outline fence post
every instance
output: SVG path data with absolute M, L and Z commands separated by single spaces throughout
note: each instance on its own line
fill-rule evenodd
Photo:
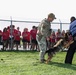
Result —
M 60 29 L 62 32 L 62 23 L 60 19 L 59 18 L 60 25 Z

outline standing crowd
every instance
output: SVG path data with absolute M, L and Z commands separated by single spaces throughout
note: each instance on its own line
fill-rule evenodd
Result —
M 19 46 L 20 48 L 22 44 L 23 46 L 23 48 L 25 51 L 28 46 L 28 49 L 31 42 L 31 46 L 30 49 L 33 50 L 34 50 L 36 45 L 37 45 L 36 36 L 37 31 L 37 27 L 33 26 L 30 32 L 29 33 L 28 28 L 24 28 L 22 32 L 19 30 L 19 27 L 15 28 L 15 25 L 11 25 L 9 26 L 4 28 L 2 32 L 0 29 L 0 45 L 4 46 L 2 48 L 2 50 L 10 49 L 8 50 L 14 50 L 14 46 L 16 49 L 17 50 L 19 50 Z
M 37 33 L 37 31 L 38 27 L 34 26 L 32 28 L 29 32 L 28 29 L 29 28 L 24 28 L 22 32 L 21 32 L 19 27 L 15 28 L 15 25 L 11 25 L 9 26 L 4 28 L 2 32 L 0 29 L 0 45 L 4 46 L 0 49 L 3 50 L 14 50 L 15 47 L 17 51 L 18 49 L 19 51 L 19 49 L 22 45 L 23 49 L 23 50 L 27 50 L 27 48 L 30 50 L 36 50 L 40 51 L 37 41 L 36 37 Z M 50 37 L 48 38 L 49 37 L 46 38 L 47 46 L 46 44 L 47 48 L 53 47 L 56 43 L 58 41 L 62 38 L 64 37 L 65 33 L 64 29 L 61 33 L 61 31 L 59 28 L 56 32 L 54 31 L 53 30 L 50 34 Z M 69 40 L 72 39 L 70 36 Z M 11 45 L 12 43 L 12 47 Z

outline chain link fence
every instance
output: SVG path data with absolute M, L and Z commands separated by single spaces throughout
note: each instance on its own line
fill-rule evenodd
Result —
M 0 19 L 0 30 L 3 30 L 4 27 L 7 27 L 11 25 L 11 24 L 15 25 L 15 28 L 20 27 L 20 31 L 22 32 L 24 28 L 28 28 L 29 32 L 32 28 L 32 26 L 38 26 L 40 22 L 32 21 L 27 21 L 13 20 L 8 20 Z M 69 28 L 69 23 L 65 23 L 57 22 L 52 22 L 51 24 L 51 28 L 54 29 L 60 29 L 61 31 L 64 30 L 68 30 Z

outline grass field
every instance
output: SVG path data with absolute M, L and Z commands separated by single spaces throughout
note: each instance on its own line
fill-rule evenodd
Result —
M 59 52 L 53 57 L 52 61 L 47 64 L 43 63 L 40 63 L 39 60 L 39 52 L 33 51 L 23 51 L 25 52 L 19 51 L 10 51 L 12 52 L 8 51 L 7 52 L 3 51 L 5 52 L 0 52 L 0 75 L 76 75 L 76 53 L 74 56 L 73 63 L 72 65 L 68 64 L 64 64 L 64 63 L 66 52 Z M 47 59 L 47 54 L 46 57 Z

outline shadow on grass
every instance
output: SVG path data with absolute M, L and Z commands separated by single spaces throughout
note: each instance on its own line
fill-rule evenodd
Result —
M 76 65 L 74 64 L 70 65 L 72 64 L 67 64 L 63 63 L 53 62 L 52 61 L 48 64 L 50 65 L 54 65 L 60 67 L 67 68 L 68 69 L 75 70 L 76 72 Z

